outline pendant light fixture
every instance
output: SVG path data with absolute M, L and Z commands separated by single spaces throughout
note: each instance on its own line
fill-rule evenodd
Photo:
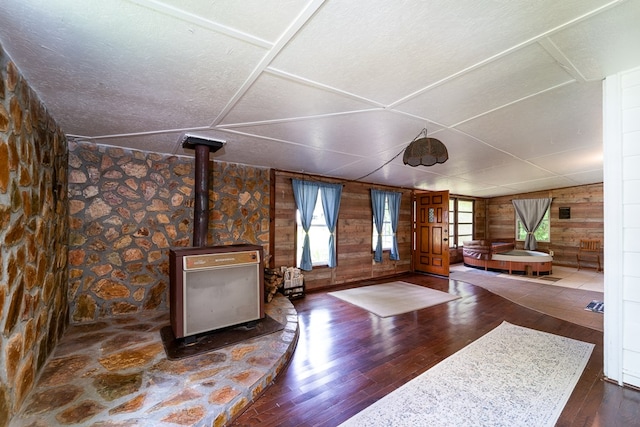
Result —
M 404 163 L 414 167 L 421 165 L 427 166 L 431 166 L 437 163 L 445 163 L 448 159 L 448 151 L 444 144 L 438 139 L 427 137 L 427 130 L 425 127 L 420 134 L 414 139 L 404 151 L 403 160 Z

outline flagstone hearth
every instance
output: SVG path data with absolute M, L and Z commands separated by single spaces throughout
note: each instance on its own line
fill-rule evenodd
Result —
M 42 370 L 35 387 L 25 401 L 20 412 L 13 419 L 10 425 L 38 427 L 61 425 L 105 426 L 190 425 L 223 426 L 234 418 L 267 387 L 287 364 L 295 348 L 298 335 L 297 312 L 289 300 L 279 294 L 264 307 L 267 314 L 286 326 L 283 330 L 203 354 L 178 360 L 167 360 L 159 330 L 170 323 L 168 312 L 147 312 L 130 316 L 105 319 L 95 322 L 70 326 Z

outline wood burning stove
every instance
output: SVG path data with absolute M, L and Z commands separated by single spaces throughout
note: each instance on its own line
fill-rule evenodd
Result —
M 264 276 L 262 270 L 263 247 L 256 245 L 240 244 L 235 245 L 174 249 L 170 250 L 170 321 L 175 338 L 185 338 L 227 327 L 255 321 L 264 318 Z
M 209 210 L 208 201 L 209 154 L 218 150 L 224 146 L 225 142 L 186 134 L 181 142 L 184 148 L 195 149 L 196 158 L 195 175 L 195 194 L 193 240 L 193 248 L 170 249 L 170 320 L 175 338 L 183 338 L 187 341 L 195 340 L 195 335 L 254 321 L 264 318 L 264 281 L 262 267 L 263 250 L 261 246 L 245 244 L 218 246 L 206 246 L 207 242 Z

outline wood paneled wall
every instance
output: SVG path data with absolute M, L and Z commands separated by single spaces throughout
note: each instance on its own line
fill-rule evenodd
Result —
M 475 199 L 474 206 L 474 239 L 485 239 L 488 237 L 488 233 L 487 226 L 488 228 L 487 208 L 488 204 L 486 199 Z
M 388 187 L 364 183 L 343 181 L 325 177 L 313 176 L 274 170 L 271 177 L 272 195 L 271 251 L 272 256 L 270 267 L 296 266 L 296 232 L 295 217 L 296 209 L 291 179 L 295 178 L 344 184 L 341 201 L 336 235 L 337 243 L 337 267 L 332 269 L 325 267 L 314 267 L 312 271 L 304 272 L 306 290 L 326 288 L 350 282 L 392 275 L 411 270 L 412 190 L 393 187 Z M 389 252 L 385 250 L 382 263 L 374 263 L 372 248 L 372 214 L 370 188 L 402 192 L 401 206 L 397 238 L 399 247 L 400 261 L 389 261 Z
M 576 253 L 580 239 L 601 239 L 604 243 L 603 184 L 588 185 L 564 188 L 547 191 L 514 195 L 487 199 L 487 229 L 489 238 L 513 238 L 515 234 L 515 213 L 511 199 L 543 198 L 553 198 L 550 210 L 550 218 L 551 226 L 550 235 L 551 243 L 538 243 L 538 250 L 546 252 L 553 250 L 554 265 L 577 267 Z M 569 207 L 571 215 L 570 219 L 559 219 L 559 207 Z M 522 248 L 524 242 L 517 242 L 517 247 Z
M 338 265 L 334 270 L 327 267 L 315 267 L 312 271 L 304 272 L 307 290 L 323 289 L 350 282 L 387 276 L 411 270 L 412 190 L 354 182 L 346 182 L 330 178 L 273 170 L 271 178 L 272 200 L 270 251 L 273 255 L 270 261 L 271 267 L 292 266 L 296 265 L 296 234 L 295 217 L 296 209 L 291 182 L 291 178 L 297 178 L 344 184 L 337 230 L 337 243 Z M 515 234 L 515 214 L 511 200 L 515 198 L 539 198 L 552 197 L 551 212 L 551 243 L 539 242 L 538 250 L 546 252 L 554 250 L 554 265 L 577 266 L 576 256 L 579 240 L 583 238 L 604 239 L 603 188 L 602 183 L 485 199 L 478 198 L 475 202 L 475 217 L 474 238 L 513 238 Z M 389 251 L 384 252 L 383 263 L 374 263 L 371 247 L 372 229 L 372 217 L 370 191 L 371 187 L 403 192 L 398 237 L 400 261 L 389 261 Z M 571 219 L 559 219 L 559 207 L 571 208 Z M 451 262 L 455 264 L 461 256 L 461 250 L 451 249 Z M 522 248 L 523 242 L 518 242 L 517 247 Z

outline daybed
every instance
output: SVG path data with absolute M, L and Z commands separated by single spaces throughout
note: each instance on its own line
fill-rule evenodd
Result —
M 493 254 L 507 252 L 515 248 L 515 239 L 485 239 L 479 240 L 463 241 L 463 255 L 466 264 L 467 259 L 486 260 L 491 260 Z
M 483 240 L 475 240 L 463 242 L 463 259 L 466 266 L 491 270 L 508 271 L 510 275 L 515 272 L 540 275 L 541 274 L 551 274 L 552 268 L 552 257 L 546 253 L 534 251 L 516 250 L 514 239 L 487 239 Z

